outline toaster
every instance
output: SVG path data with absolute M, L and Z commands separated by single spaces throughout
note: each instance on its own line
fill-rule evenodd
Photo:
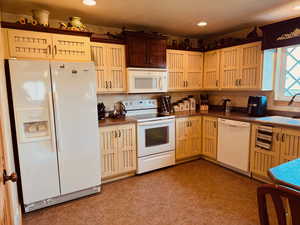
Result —
M 251 116 L 265 116 L 267 112 L 267 97 L 265 96 L 249 96 L 248 101 L 248 109 L 247 107 L 248 115 Z

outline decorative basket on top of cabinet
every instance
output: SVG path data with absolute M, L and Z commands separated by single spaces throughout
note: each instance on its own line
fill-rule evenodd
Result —
M 135 124 L 127 124 L 125 125 L 119 125 L 103 127 L 100 128 L 100 140 L 101 162 L 102 180 L 108 180 L 112 178 L 123 176 L 129 174 L 135 173 L 136 169 L 136 128 Z

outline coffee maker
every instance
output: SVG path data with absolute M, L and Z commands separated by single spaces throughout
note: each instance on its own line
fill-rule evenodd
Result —
M 160 115 L 170 115 L 171 113 L 171 108 L 172 110 L 171 103 L 171 96 L 160 96 L 158 100 L 159 105 L 158 110 Z

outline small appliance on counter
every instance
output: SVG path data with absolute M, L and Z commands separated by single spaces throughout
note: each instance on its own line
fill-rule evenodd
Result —
M 208 99 L 208 95 L 206 94 L 201 94 L 200 96 L 199 107 L 200 111 L 208 111 L 209 109 L 208 103 L 209 105 Z
M 97 104 L 98 117 L 98 121 L 105 119 L 105 115 L 106 111 L 105 110 L 105 106 L 103 102 L 101 102 Z
M 222 104 L 224 112 L 226 113 L 230 113 L 231 111 L 231 99 L 223 99 L 223 104 Z
M 158 99 L 159 106 L 158 109 L 158 113 L 161 115 L 170 115 L 172 110 L 171 105 L 171 96 L 160 96 Z
M 126 115 L 127 110 L 126 112 L 125 105 L 121 102 L 120 101 L 114 104 L 114 109 L 109 115 L 110 118 L 115 119 L 124 119 Z
M 172 107 L 171 107 L 174 112 L 191 111 L 196 111 L 196 99 L 191 95 L 178 101 L 172 104 Z
M 265 96 L 249 96 L 248 101 L 248 109 L 247 107 L 248 115 L 251 116 L 265 116 L 267 112 L 267 97 Z

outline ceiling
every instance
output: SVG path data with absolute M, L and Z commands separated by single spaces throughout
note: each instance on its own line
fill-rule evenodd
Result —
M 97 0 L 97 5 L 92 7 L 83 5 L 81 0 L 0 0 L 4 11 L 7 12 L 21 14 L 31 14 L 31 9 L 36 8 L 44 8 L 50 10 L 50 18 L 61 19 L 66 20 L 68 16 L 81 16 L 84 23 L 99 25 L 118 27 L 125 27 L 136 29 L 143 29 L 147 28 L 152 30 L 169 34 L 184 36 L 205 36 L 229 32 L 255 25 L 265 24 L 284 19 L 300 15 L 300 10 L 292 10 L 295 5 L 300 5 L 300 1 L 286 0 Z M 208 26 L 204 27 L 198 27 L 197 24 L 200 20 L 208 22 Z

